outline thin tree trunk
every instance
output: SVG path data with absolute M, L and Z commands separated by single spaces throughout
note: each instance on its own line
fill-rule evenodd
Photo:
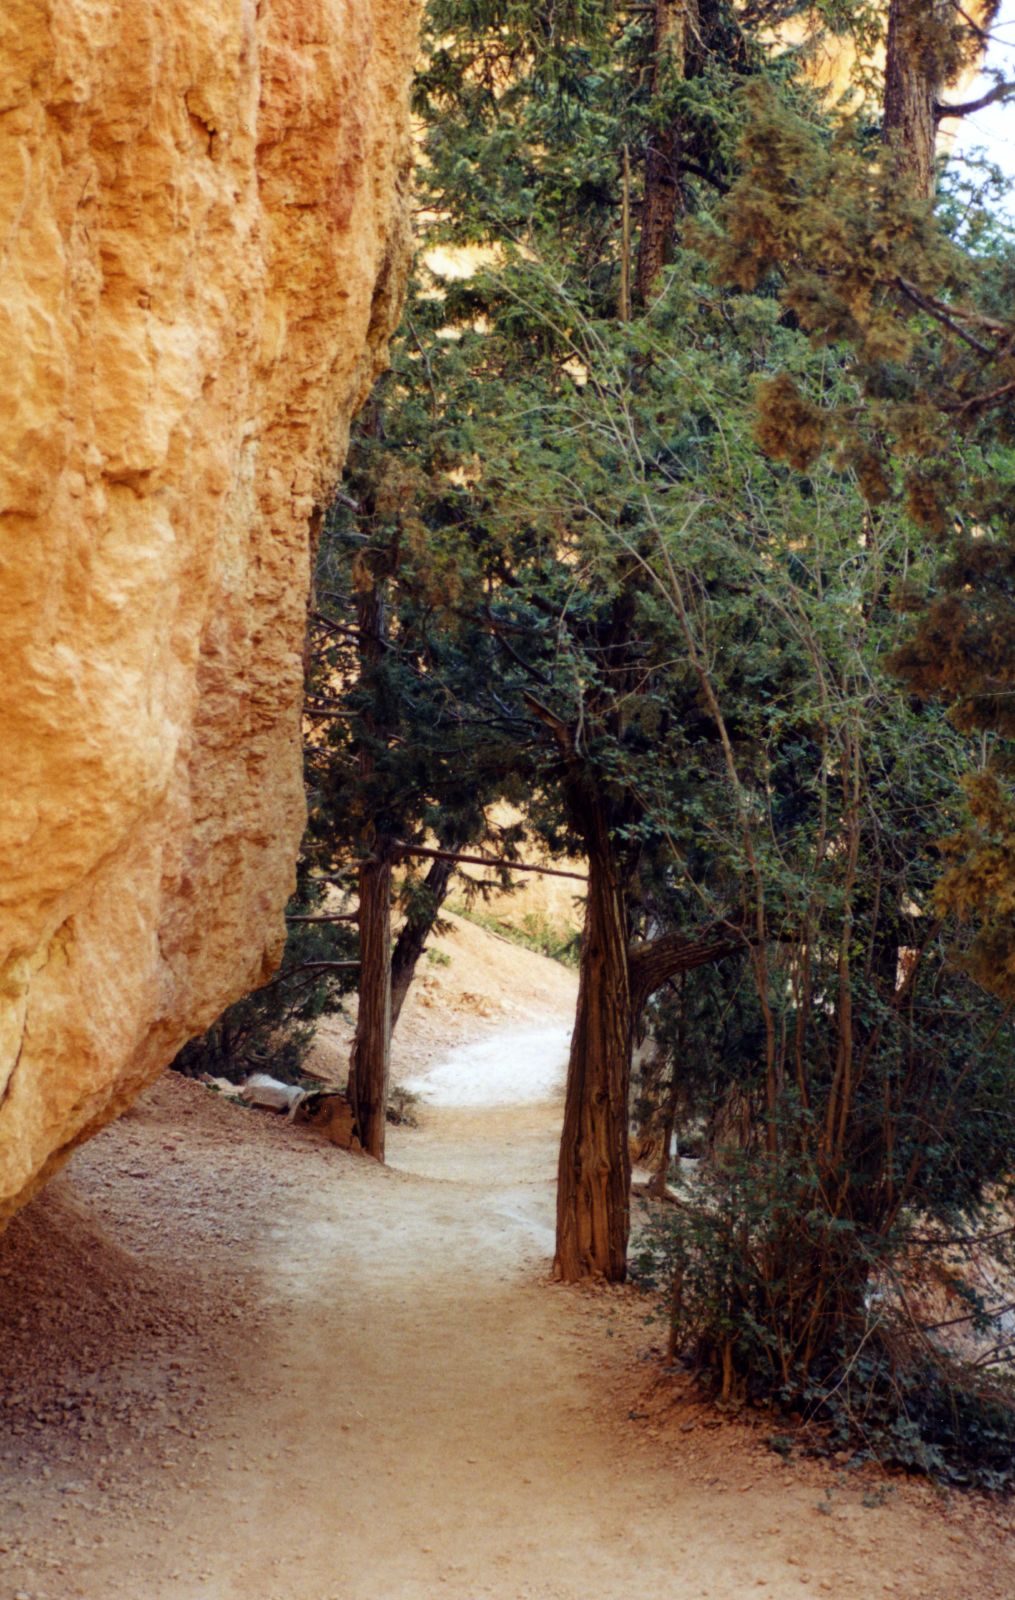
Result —
M 362 827 L 358 910 L 360 966 L 357 1023 L 350 1061 L 348 1092 L 363 1149 L 378 1160 L 384 1161 L 387 1105 L 390 1075 L 391 1005 L 391 889 L 393 842 L 379 835 L 372 816 Z M 365 568 L 359 576 L 357 607 L 361 681 L 368 687 L 382 656 L 385 623 L 382 579 Z M 369 779 L 374 761 L 369 740 L 378 733 L 374 714 L 365 711 L 358 761 L 362 779 Z
M 568 1069 L 564 1121 L 558 1169 L 555 1277 L 569 1283 L 592 1275 L 621 1283 L 626 1275 L 630 1211 L 630 1159 L 628 1143 L 628 1096 L 633 1026 L 627 962 L 627 919 L 625 897 L 605 823 L 599 818 L 588 844 L 588 894 L 581 952 L 578 1003 Z
M 630 169 L 630 161 L 628 147 L 625 143 L 622 154 L 622 229 L 621 252 L 621 280 L 618 313 L 620 322 L 628 322 L 631 317 L 630 271 L 631 259 Z
M 636 1129 L 630 1140 L 632 1164 L 655 1168 L 658 1162 L 665 1101 L 664 1086 L 668 1061 L 663 1051 L 655 1044 L 652 1054 L 642 1064 L 637 1074 L 637 1083 L 632 1081 L 632 1102 L 630 1109 Z M 634 1079 L 634 1069 L 632 1065 L 632 1080 Z
M 656 1198 L 662 1198 L 666 1195 L 672 1155 L 672 1146 L 681 1086 L 679 1058 L 674 1053 L 670 1060 L 670 1076 L 665 1101 L 659 1110 L 654 1153 L 654 1170 L 647 1186 L 647 1193 Z
M 670 1067 L 670 1078 L 667 1097 L 663 1111 L 660 1148 L 658 1154 L 658 1164 L 649 1185 L 649 1193 L 660 1198 L 666 1194 L 671 1158 L 671 1149 L 676 1122 L 681 1088 L 681 1070 L 686 1060 L 687 1040 L 686 973 L 679 978 L 679 1005 L 676 1050 L 671 1052 Z
M 669 258 L 679 203 L 680 182 L 679 157 L 680 132 L 676 120 L 651 133 L 645 154 L 644 189 L 636 278 L 637 293 L 641 302 L 645 304 L 659 275 Z M 656 0 L 652 68 L 652 94 L 659 92 L 670 75 L 684 75 L 688 25 L 696 11 L 696 0 Z
M 386 861 L 363 865 L 359 872 L 360 977 L 357 1022 L 349 1073 L 349 1097 L 364 1150 L 379 1161 L 384 1161 L 387 1106 L 390 1074 L 391 1005 L 391 865 Z
M 440 859 L 433 862 L 425 878 L 425 898 L 418 910 L 410 911 L 395 943 L 391 963 L 391 1029 L 395 1028 L 418 963 L 446 896 L 455 865 L 453 861 Z
M 932 39 L 935 6 L 928 0 L 891 0 L 888 22 L 884 98 L 883 141 L 892 151 L 896 171 L 906 190 L 916 198 L 931 198 L 934 191 L 934 164 L 936 137 L 936 103 L 942 86 Z

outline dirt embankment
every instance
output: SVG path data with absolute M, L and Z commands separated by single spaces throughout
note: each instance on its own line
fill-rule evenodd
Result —
M 392 1041 L 392 1071 L 395 1082 L 413 1078 L 452 1050 L 485 1036 L 546 1020 L 564 1026 L 572 1021 L 577 987 L 577 974 L 461 917 L 445 912 L 440 919 L 448 931 L 430 938 Z M 348 1015 L 324 1019 L 306 1069 L 330 1081 L 345 1082 L 353 1030 L 352 1008 Z M 516 910 L 530 902 L 520 897 Z

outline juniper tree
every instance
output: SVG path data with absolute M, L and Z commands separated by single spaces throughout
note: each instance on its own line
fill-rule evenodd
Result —
M 328 912 L 323 886 L 312 882 L 306 855 L 298 863 L 298 888 L 286 910 L 287 936 L 278 971 L 268 981 L 226 1009 L 204 1033 L 189 1041 L 172 1062 L 175 1069 L 193 1077 L 204 1073 L 238 1082 L 254 1071 L 265 1071 L 286 1081 L 299 1081 L 320 1020 L 341 1010 L 346 996 L 355 988 L 357 966 L 355 944 L 347 918 Z
M 715 47 L 691 85 L 651 71 L 653 18 L 596 6 L 557 14 L 549 38 L 526 7 L 470 9 L 467 30 L 441 5 L 417 102 L 429 128 L 423 183 L 441 237 L 495 247 L 493 269 L 441 287 L 423 276 L 399 345 L 389 422 L 404 467 L 400 515 L 429 578 L 435 624 L 477 666 L 467 697 L 479 724 L 499 731 L 492 762 L 510 763 L 547 847 L 581 852 L 590 864 L 586 928 L 559 1169 L 557 1263 L 561 1276 L 624 1276 L 628 1225 L 627 1107 L 631 1041 L 639 1011 L 671 974 L 727 957 L 747 966 L 759 1030 L 746 1030 L 730 1078 L 748 1113 L 744 1145 L 750 1180 L 768 1200 L 747 1240 L 765 1259 L 737 1315 L 766 1318 L 796 1375 L 825 1358 L 862 1309 L 867 1276 L 893 1247 L 907 1206 L 979 1202 L 1005 1143 L 996 1094 L 1010 1065 L 1007 1036 L 992 1077 L 979 1050 L 998 1017 L 949 980 L 929 895 L 932 841 L 955 824 L 950 795 L 976 753 L 937 713 L 908 706 L 887 684 L 879 662 L 900 639 L 892 588 L 934 561 L 926 539 L 879 490 L 889 474 L 877 428 L 854 425 L 823 464 L 823 408 L 854 418 L 866 378 L 854 366 L 839 281 L 872 283 L 850 228 L 856 194 L 900 216 L 868 123 L 833 126 L 789 59 L 771 64 L 756 32 L 774 13 L 737 23 L 735 48 Z M 677 118 L 681 200 L 648 301 L 618 320 L 628 212 L 635 250 L 664 79 Z M 767 239 L 797 226 L 802 257 L 824 215 L 840 258 L 780 283 Z M 894 238 L 908 268 L 927 219 L 905 203 Z M 738 81 L 759 108 L 746 143 Z M 708 250 L 731 288 L 710 283 L 697 249 Z M 871 326 L 891 342 L 896 325 L 877 303 Z M 766 196 L 781 184 L 796 198 L 766 213 Z M 830 305 L 828 334 L 816 350 L 809 335 Z M 899 359 L 869 340 L 870 360 Z M 968 1180 L 955 1177 L 975 1147 Z
M 981 46 L 992 8 L 977 21 L 958 8 L 896 0 L 892 7 L 883 127 L 886 155 L 878 160 L 853 126 L 833 140 L 774 95 L 752 97 L 741 147 L 742 172 L 724 210 L 714 258 L 721 278 L 749 287 L 767 278 L 817 347 L 848 347 L 856 392 L 842 405 L 803 399 L 790 373 L 780 372 L 759 394 L 759 440 L 769 453 L 804 470 L 823 452 L 854 464 L 870 505 L 898 504 L 915 535 L 937 547 L 937 556 L 897 568 L 896 603 L 920 619 L 894 653 L 895 670 L 914 693 L 945 703 L 957 727 L 981 737 L 980 769 L 966 778 L 967 822 L 943 845 L 947 864 L 938 888 L 938 904 L 981 930 L 965 962 L 981 983 L 1006 998 L 1015 993 L 1015 804 L 1012 794 L 1012 695 L 1015 684 L 1015 527 L 1012 510 L 1012 446 L 1015 441 L 1015 326 L 1011 312 L 1015 265 L 1012 239 L 971 192 L 957 205 L 946 185 L 935 208 L 929 200 L 938 123 L 983 103 L 958 104 L 941 88 Z M 1010 95 L 1015 87 L 999 81 L 984 99 Z
M 627 1091 L 633 1021 L 652 988 L 689 960 L 689 946 L 717 959 L 745 934 L 742 927 L 680 927 L 635 908 L 650 859 L 669 835 L 679 753 L 653 748 L 647 721 L 663 704 L 669 727 L 683 731 L 708 719 L 693 673 L 674 674 L 669 664 L 687 651 L 677 621 L 646 609 L 641 481 L 617 515 L 626 542 L 611 544 L 609 524 L 582 502 L 582 461 L 564 463 L 541 443 L 585 371 L 592 396 L 600 383 L 641 407 L 635 429 L 659 433 L 648 408 L 668 405 L 652 387 L 653 329 L 616 356 L 617 375 L 601 371 L 600 352 L 572 338 L 574 322 L 615 312 L 629 240 L 618 228 L 620 149 L 635 152 L 634 212 L 640 221 L 637 276 L 642 304 L 676 245 L 676 217 L 707 210 L 733 179 L 734 83 L 776 71 L 758 36 L 793 8 L 767 7 L 745 22 L 726 7 L 660 5 L 648 16 L 601 4 L 556 14 L 549 38 L 527 7 L 486 6 L 464 19 L 453 5 L 431 11 L 432 56 L 421 78 L 418 105 L 429 127 L 423 177 L 441 237 L 494 245 L 508 257 L 505 271 L 446 289 L 441 312 L 478 360 L 472 376 L 480 417 L 461 427 L 482 466 L 477 494 L 462 494 L 474 539 L 487 542 L 493 637 L 531 681 L 521 698 L 532 736 L 540 735 L 548 755 L 540 792 L 555 798 L 567 837 L 588 859 L 590 876 L 578 1017 L 572 1049 L 559 1178 L 557 1269 L 564 1276 L 624 1274 L 627 1232 Z M 608 438 L 616 420 L 590 428 L 626 483 L 644 442 L 635 437 L 629 456 Z M 542 279 L 515 269 L 532 252 L 553 263 Z M 663 943 L 636 949 L 652 916 Z M 578 489 L 560 499 L 565 471 Z M 478 335 L 468 330 L 476 315 L 485 319 Z M 667 487 L 666 447 L 659 482 Z
M 425 461 L 414 450 L 417 426 L 415 371 L 396 352 L 393 372 L 353 434 L 345 489 L 326 517 L 319 545 L 311 630 L 313 669 L 305 712 L 313 728 L 308 742 L 309 824 L 307 848 L 317 880 L 338 881 L 355 900 L 358 935 L 358 1011 L 349 1072 L 349 1093 L 364 1149 L 383 1161 L 391 1038 L 420 956 L 447 895 L 457 856 L 467 848 L 492 850 L 500 863 L 488 881 L 504 888 L 523 833 L 520 824 L 493 820 L 492 803 L 521 793 L 517 743 L 506 739 L 502 716 L 484 697 L 492 662 L 485 632 L 456 626 L 450 585 L 442 582 L 431 552 L 421 550 L 416 505 L 429 483 Z M 403 912 L 402 928 L 394 939 L 391 920 L 397 904 Z M 384 392 L 393 396 L 386 427 Z

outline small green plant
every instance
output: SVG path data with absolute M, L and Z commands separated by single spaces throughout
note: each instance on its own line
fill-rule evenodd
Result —
M 454 914 L 507 941 L 554 960 L 570 968 L 578 968 L 580 935 L 562 929 L 543 914 L 533 912 L 525 913 L 518 926 L 475 906 L 460 901 L 449 905 L 449 910 Z
M 865 1509 L 878 1509 L 884 1506 L 888 1501 L 890 1496 L 895 1492 L 893 1484 L 882 1484 L 866 1489 L 860 1502 Z
M 446 968 L 450 966 L 452 960 L 451 956 L 447 953 L 438 949 L 433 948 L 426 950 L 426 959 L 429 965 L 437 967 Z
M 826 1485 L 824 1489 L 822 1500 L 817 1503 L 815 1508 L 818 1513 L 824 1516 L 833 1516 L 835 1511 L 835 1504 L 834 1500 L 835 1490 L 835 1485 Z

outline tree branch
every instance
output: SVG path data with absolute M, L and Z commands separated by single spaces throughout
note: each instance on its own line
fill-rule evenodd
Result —
M 286 921 L 292 923 L 340 923 L 357 922 L 359 913 L 343 913 L 345 914 L 286 915 Z
M 958 104 L 935 104 L 934 111 L 936 119 L 959 118 L 979 112 L 995 102 L 1009 98 L 1015 94 L 1015 82 L 1001 82 L 976 100 Z
M 552 687 L 551 678 L 528 662 L 515 650 L 506 636 L 505 631 L 497 622 L 487 607 L 488 624 L 496 642 L 526 674 L 545 687 Z
M 942 408 L 954 412 L 959 413 L 981 409 L 995 404 L 1015 392 L 1015 381 L 1011 381 L 993 390 L 980 395 L 972 396 L 968 400 Z
M 907 1235 L 906 1244 L 922 1245 L 931 1248 L 941 1248 L 959 1246 L 978 1247 L 990 1241 L 1015 1234 L 1015 1224 L 1003 1228 L 979 1234 L 962 1234 L 937 1236 L 929 1235 L 923 1236 Z
M 359 961 L 317 961 L 300 963 L 281 971 L 273 978 L 249 993 L 259 995 L 276 986 L 306 972 L 330 972 L 359 971 Z
M 984 357 L 991 358 L 994 352 L 962 327 L 945 311 L 903 278 L 899 276 L 896 280 L 896 285 L 907 298 L 969 345 Z
M 667 933 L 649 942 L 631 946 L 628 952 L 628 967 L 633 1010 L 636 1016 L 652 994 L 673 976 L 720 960 L 745 948 L 746 940 L 721 923 L 691 938 L 676 932 Z
M 1015 1301 L 1007 1301 L 988 1311 L 979 1309 L 956 1317 L 930 1324 L 920 1324 L 921 1331 L 926 1333 L 940 1330 L 979 1320 L 986 1322 L 996 1319 L 1003 1315 L 1015 1310 Z
M 431 847 L 417 846 L 399 842 L 395 848 L 399 854 L 503 869 L 509 871 L 524 871 L 588 882 L 586 875 L 562 869 L 492 857 L 441 850 Z

